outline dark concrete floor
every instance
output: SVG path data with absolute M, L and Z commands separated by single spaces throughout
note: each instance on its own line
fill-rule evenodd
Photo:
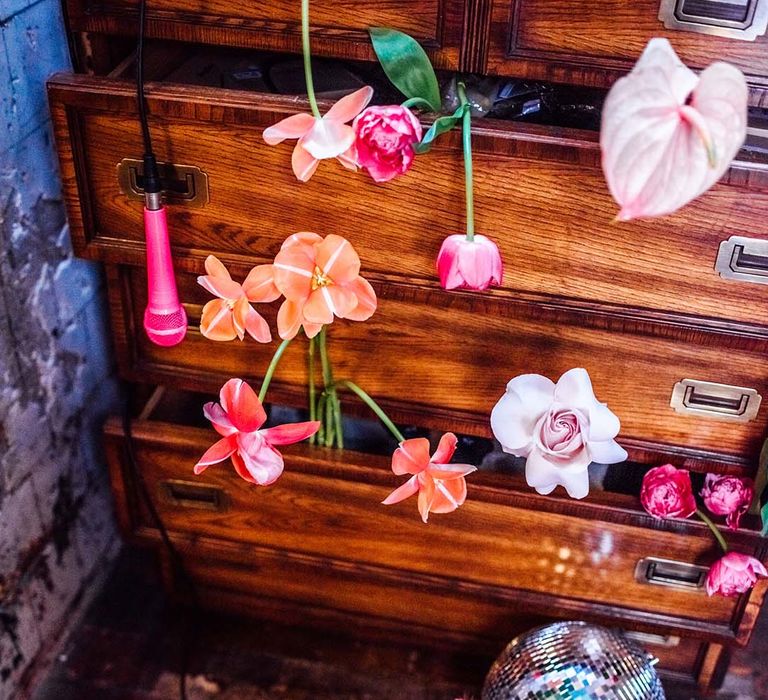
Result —
M 46 682 L 37 691 L 33 700 L 174 700 L 179 697 L 179 671 L 185 654 L 188 658 L 188 700 L 452 700 L 456 698 L 476 698 L 489 662 L 485 657 L 474 658 L 402 645 L 366 644 L 346 637 L 277 626 L 203 612 L 191 619 L 170 605 L 157 580 L 151 556 L 140 550 L 126 549 L 104 589 L 68 641 Z M 736 653 L 719 700 L 768 700 L 768 614 L 763 616 L 750 648 Z M 697 696 L 668 689 L 668 700 L 698 700 Z

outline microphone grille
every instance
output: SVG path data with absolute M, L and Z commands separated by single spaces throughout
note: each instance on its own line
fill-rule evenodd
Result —
M 144 327 L 148 337 L 154 343 L 161 346 L 170 346 L 178 344 L 184 339 L 187 328 L 187 317 L 183 306 L 179 306 L 177 310 L 166 314 L 152 312 L 148 307 L 145 311 L 144 318 Z

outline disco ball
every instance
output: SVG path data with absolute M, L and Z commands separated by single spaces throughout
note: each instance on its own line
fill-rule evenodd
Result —
M 655 659 L 617 631 L 579 622 L 561 622 L 537 628 L 513 640 L 504 650 L 494 663 L 486 677 L 482 693 L 483 700 L 665 700 L 664 692 L 653 666 Z

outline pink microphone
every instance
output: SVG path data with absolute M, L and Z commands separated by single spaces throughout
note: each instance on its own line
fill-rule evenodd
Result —
M 144 208 L 147 264 L 148 300 L 143 322 L 148 338 L 154 343 L 161 346 L 174 346 L 184 339 L 187 328 L 187 318 L 185 310 L 179 301 L 174 275 L 167 227 L 166 210 L 160 203 L 160 198 L 148 196 L 147 204 L 156 204 L 158 208 Z

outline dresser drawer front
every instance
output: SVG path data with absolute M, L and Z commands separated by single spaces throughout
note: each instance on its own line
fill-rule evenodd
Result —
M 215 437 L 212 431 L 141 421 L 133 429 L 137 467 L 168 531 L 207 541 L 227 542 L 246 551 L 250 547 L 296 562 L 321 563 L 340 578 L 362 574 L 385 581 L 408 581 L 416 590 L 459 591 L 466 595 L 550 614 L 555 604 L 560 614 L 578 618 L 585 615 L 629 624 L 633 621 L 712 638 L 732 638 L 741 632 L 742 617 L 751 626 L 751 617 L 743 615 L 747 598 L 708 598 L 703 590 L 642 582 L 635 576 L 638 562 L 650 556 L 706 567 L 719 556 L 707 530 L 695 523 L 672 523 L 662 532 L 647 527 L 657 523 L 636 510 L 602 506 L 599 501 L 580 503 L 511 490 L 509 484 L 520 482 L 508 476 L 478 474 L 470 484 L 468 500 L 457 512 L 422 523 L 412 501 L 387 508 L 380 503 L 399 481 L 388 469 L 388 460 L 347 451 L 340 453 L 302 445 L 284 451 L 287 468 L 275 486 L 253 489 L 235 475 L 229 463 L 213 466 L 199 477 L 192 476 L 192 466 Z M 137 503 L 125 461 L 120 425 L 110 424 L 107 446 L 113 474 Z M 206 508 L 168 497 L 168 488 L 180 483 L 219 494 L 220 508 Z M 154 524 L 141 505 L 122 520 L 128 529 L 139 534 L 151 532 Z M 752 548 L 760 541 L 741 534 L 740 547 Z M 460 628 L 461 612 L 451 624 Z
M 654 318 L 683 317 L 692 325 L 718 325 L 768 337 L 768 286 L 722 278 L 715 269 L 721 243 L 736 235 L 768 240 L 768 188 L 721 184 L 677 214 L 661 219 L 618 224 L 613 222 L 617 209 L 604 183 L 594 134 L 579 131 L 556 137 L 554 129 L 491 121 L 478 124 L 474 140 L 476 229 L 492 237 L 500 247 L 506 270 L 500 294 L 541 300 L 565 306 L 620 313 L 637 308 L 637 315 Z M 271 260 L 288 234 L 310 227 L 323 234 L 340 232 L 354 242 L 369 278 L 385 277 L 436 287 L 435 260 L 444 237 L 464 229 L 463 168 L 458 132 L 419 159 L 408 175 L 381 186 L 364 174 L 350 174 L 334 162 L 323 162 L 309 183 L 298 183 L 290 170 L 291 143 L 271 148 L 262 141 L 262 129 L 287 114 L 287 98 L 220 90 L 153 87 L 149 103 L 159 159 L 199 168 L 208 175 L 209 202 L 203 207 L 169 206 L 169 229 L 176 258 L 196 258 L 199 267 L 209 251 L 225 259 Z M 96 79 L 63 76 L 50 86 L 72 233 L 79 253 L 97 259 L 142 264 L 144 255 L 140 203 L 121 194 L 115 168 L 121 160 L 142 153 L 131 85 Z
M 457 69 L 460 53 L 465 0 L 387 0 L 383 2 L 358 2 L 354 0 L 313 0 L 311 7 L 312 50 L 314 54 L 366 60 L 375 58 L 368 33 L 370 27 L 387 26 L 408 33 L 424 45 L 438 66 Z M 224 0 L 153 0 L 147 7 L 147 37 L 293 52 L 301 52 L 300 3 L 284 0 L 256 3 L 237 3 Z M 76 31 L 132 35 L 138 32 L 138 0 L 66 0 L 71 29 Z
M 714 61 L 728 61 L 741 69 L 753 85 L 763 88 L 768 84 L 768 37 L 764 34 L 750 41 L 691 31 L 695 23 L 668 29 L 659 17 L 661 5 L 674 4 L 680 0 L 639 0 L 635 2 L 620 0 L 600 0 L 593 2 L 580 0 L 492 0 L 487 62 L 487 70 L 495 73 L 606 87 L 631 68 L 650 39 L 654 37 L 667 37 L 684 63 L 694 69 L 702 69 Z M 757 29 L 766 10 L 765 0 L 756 3 L 758 11 L 752 26 Z M 735 26 L 735 23 L 723 22 L 713 18 L 709 28 Z M 733 3 L 734 9 L 743 3 Z
M 711 454 L 752 473 L 768 421 L 768 401 L 763 404 L 753 421 L 717 420 L 717 413 L 682 412 L 669 405 L 677 383 L 692 377 L 753 389 L 768 397 L 768 353 L 721 348 L 716 337 L 695 342 L 637 334 L 629 326 L 624 332 L 585 327 L 581 315 L 548 314 L 527 306 L 474 294 L 414 289 L 403 285 L 376 283 L 380 307 L 365 324 L 337 320 L 329 329 L 330 351 L 337 377 L 351 377 L 404 421 L 435 428 L 488 436 L 490 411 L 514 375 L 537 372 L 555 379 L 572 367 L 586 367 L 592 378 L 597 396 L 622 419 L 621 437 L 635 459 L 656 461 L 665 457 L 641 457 L 632 448 L 643 443 L 662 444 L 662 453 L 676 447 L 683 450 L 674 460 Z M 185 301 L 190 327 L 182 344 L 164 349 L 150 343 L 141 329 L 146 300 L 146 276 L 138 267 L 109 267 L 109 289 L 112 320 L 122 375 L 135 381 L 164 383 L 186 388 L 191 380 L 213 392 L 232 376 L 259 381 L 277 345 L 250 340 L 221 343 L 203 338 L 197 326 L 202 305 L 212 297 L 188 274 L 177 274 L 181 298 Z M 306 341 L 298 337 L 285 353 L 271 386 L 276 399 L 306 406 Z M 274 330 L 277 305 L 257 305 Z M 694 401 L 706 401 L 705 390 L 697 387 Z

